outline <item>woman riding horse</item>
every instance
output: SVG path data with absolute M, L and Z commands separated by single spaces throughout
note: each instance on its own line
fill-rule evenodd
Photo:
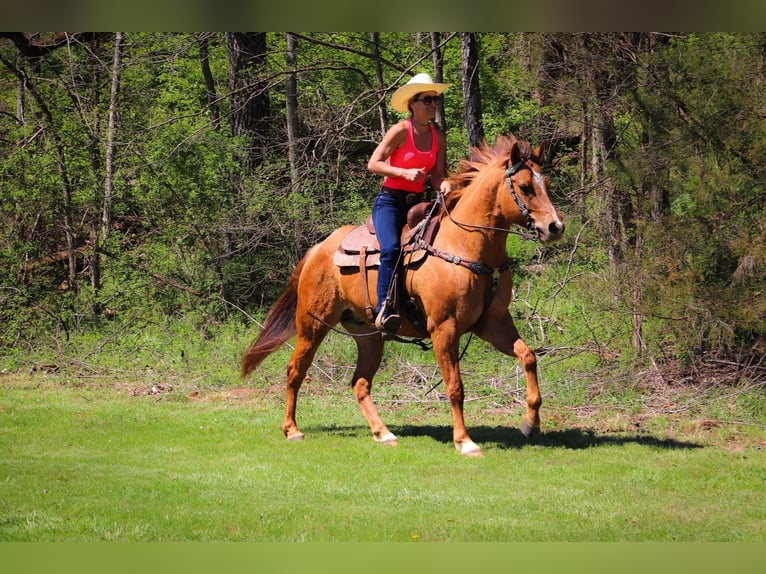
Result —
M 512 275 L 506 252 L 506 239 L 512 224 L 532 230 L 542 242 L 558 240 L 564 232 L 564 222 L 548 197 L 548 180 L 541 170 L 542 145 L 534 149 L 527 142 L 501 136 L 493 148 L 486 145 L 472 151 L 471 160 L 462 160 L 459 172 L 452 176 L 453 187 L 443 204 L 439 231 L 428 248 L 429 255 L 415 268 L 407 268 L 405 279 L 408 293 L 426 319 L 426 325 L 451 408 L 454 446 L 465 456 L 481 456 L 481 450 L 469 437 L 463 418 L 464 391 L 459 365 L 459 340 L 464 333 L 473 332 L 505 354 L 517 357 L 523 368 L 527 382 L 526 409 L 519 428 L 526 437 L 539 431 L 541 399 L 537 381 L 536 356 L 520 337 L 508 309 L 512 298 Z M 353 392 L 377 442 L 396 446 L 398 439 L 383 422 L 370 396 L 373 378 L 381 363 L 385 339 L 367 317 L 368 288 L 360 269 L 342 269 L 333 262 L 341 242 L 355 226 L 344 226 L 307 252 L 291 276 L 285 290 L 269 312 L 262 331 L 241 359 L 241 375 L 246 376 L 268 355 L 295 335 L 295 347 L 288 364 L 285 413 L 282 428 L 287 440 L 303 440 L 295 418 L 298 392 L 319 346 L 331 328 L 340 323 L 356 341 L 358 356 L 352 379 Z M 420 331 L 403 317 L 399 335 L 417 337 Z
M 373 204 L 372 214 L 375 231 L 380 247 L 380 259 L 377 282 L 376 328 L 395 333 L 399 328 L 401 319 L 394 308 L 391 295 L 392 283 L 401 252 L 400 236 L 405 225 L 408 209 L 423 197 L 426 178 L 430 172 L 432 186 L 446 194 L 452 188 L 446 177 L 446 139 L 442 131 L 431 122 L 435 117 L 440 94 L 447 90 L 450 84 L 434 83 L 428 74 L 424 73 L 415 76 L 392 95 L 391 104 L 394 110 L 402 113 L 409 111 L 410 116 L 389 129 L 370 157 L 367 167 L 370 171 L 385 178 Z

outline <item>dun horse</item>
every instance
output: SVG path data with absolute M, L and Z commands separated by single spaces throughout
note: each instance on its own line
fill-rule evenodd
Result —
M 508 309 L 512 295 L 512 274 L 506 254 L 506 241 L 511 225 L 522 226 L 536 234 L 541 243 L 557 240 L 564 234 L 564 222 L 548 197 L 548 179 L 541 171 L 542 144 L 534 150 L 528 142 L 501 135 L 493 148 L 486 144 L 472 150 L 472 159 L 461 159 L 459 171 L 451 176 L 453 189 L 441 203 L 439 230 L 425 250 L 426 256 L 416 265 L 407 266 L 402 273 L 407 295 L 418 308 L 423 321 L 412 321 L 403 312 L 399 336 L 430 338 L 451 408 L 454 445 L 462 455 L 481 456 L 480 447 L 471 440 L 465 425 L 463 412 L 464 392 L 459 365 L 459 343 L 461 335 L 472 332 L 505 354 L 515 356 L 523 367 L 526 379 L 526 409 L 519 428 L 526 437 L 539 432 L 541 397 L 538 387 L 536 355 L 520 337 Z M 333 259 L 342 242 L 355 226 L 347 226 L 337 230 L 307 252 L 292 274 L 286 288 L 268 314 L 263 329 L 241 360 L 241 376 L 246 377 L 263 359 L 296 334 L 295 347 L 287 367 L 286 409 L 282 429 L 288 441 L 304 439 L 296 423 L 296 403 L 299 390 L 320 344 L 331 328 L 339 323 L 354 337 L 359 353 L 351 384 L 354 394 L 377 442 L 395 446 L 398 440 L 382 420 L 371 397 L 372 380 L 381 363 L 385 340 L 372 324 L 368 307 L 375 305 L 376 269 L 340 268 Z

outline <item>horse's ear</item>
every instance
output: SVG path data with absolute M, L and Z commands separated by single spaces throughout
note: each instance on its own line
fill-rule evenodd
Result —
M 518 142 L 514 142 L 511 148 L 510 162 L 511 166 L 517 163 L 521 160 L 521 151 Z
M 539 166 L 542 162 L 542 158 L 544 153 L 545 147 L 544 142 L 541 142 L 534 150 L 533 155 L 533 159 Z

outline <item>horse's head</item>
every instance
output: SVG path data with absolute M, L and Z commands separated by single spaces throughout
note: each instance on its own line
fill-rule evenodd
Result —
M 471 148 L 471 158 L 461 159 L 459 171 L 450 177 L 453 187 L 446 200 L 448 210 L 461 208 L 458 204 L 463 196 L 482 197 L 491 202 L 490 210 L 495 209 L 497 197 L 501 199 L 499 212 L 493 214 L 499 218 L 494 225 L 516 224 L 527 227 L 530 231 L 534 231 L 541 242 L 555 241 L 562 237 L 565 227 L 563 220 L 548 196 L 548 179 L 542 172 L 540 167 L 543 145 L 534 148 L 526 141 L 521 141 L 512 136 L 498 136 L 495 146 L 491 147 L 484 141 L 481 146 Z M 463 227 L 471 226 L 467 219 L 472 211 L 481 211 L 474 205 L 465 207 Z M 479 228 L 483 225 L 472 225 Z
M 549 179 L 542 172 L 540 166 L 543 150 L 543 144 L 534 149 L 527 141 L 516 141 L 512 144 L 508 162 L 506 166 L 506 182 L 517 209 L 528 228 L 536 232 L 540 241 L 544 243 L 560 239 L 564 233 L 565 225 L 562 218 L 548 196 Z

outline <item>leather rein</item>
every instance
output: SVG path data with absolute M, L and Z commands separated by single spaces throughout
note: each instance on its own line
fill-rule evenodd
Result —
M 512 266 L 513 260 L 508 258 L 498 267 L 492 267 L 481 261 L 467 260 L 434 247 L 424 242 L 421 234 L 416 241 L 417 245 L 428 253 L 446 261 L 466 268 L 478 275 L 492 275 L 491 282 L 485 300 L 487 306 L 491 301 L 498 287 L 501 275 Z M 510 193 L 522 215 L 526 220 L 526 227 L 529 232 L 534 232 L 534 221 L 528 209 L 515 191 L 511 178 L 515 174 L 525 166 L 532 169 L 523 159 L 509 167 L 505 172 L 505 180 Z M 462 223 L 454 219 L 448 209 L 443 194 L 438 193 L 438 201 L 444 209 L 449 219 L 459 227 L 466 229 L 479 229 L 509 233 L 510 229 Z M 537 239 L 537 233 L 531 233 L 524 239 Z

